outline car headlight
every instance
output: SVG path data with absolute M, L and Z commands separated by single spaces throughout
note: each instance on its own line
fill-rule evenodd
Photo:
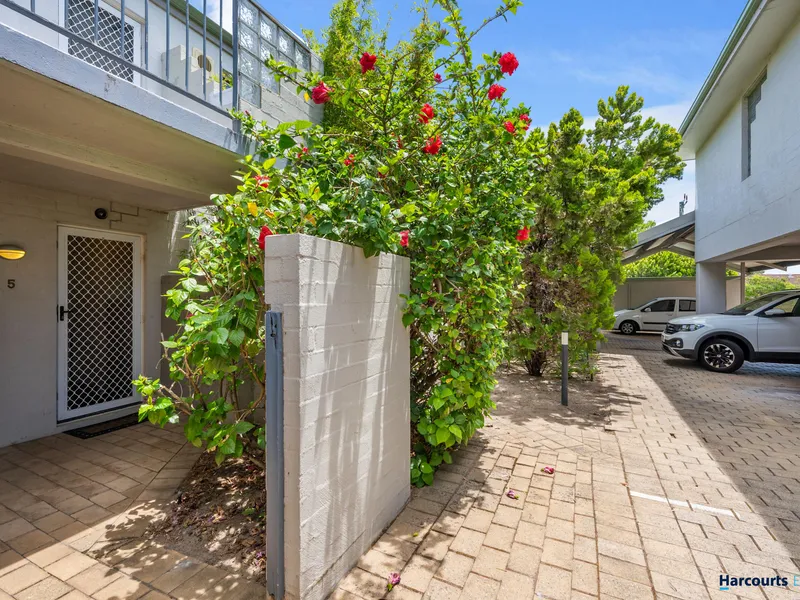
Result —
M 678 326 L 678 331 L 690 332 L 698 330 L 706 326 L 702 324 L 683 324 Z

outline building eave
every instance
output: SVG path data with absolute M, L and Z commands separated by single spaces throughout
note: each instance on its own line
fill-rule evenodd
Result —
M 682 136 L 686 134 L 695 117 L 719 78 L 725 66 L 735 51 L 758 11 L 770 0 L 749 0 L 746 5 L 714 64 L 710 72 L 700 89 L 679 129 Z

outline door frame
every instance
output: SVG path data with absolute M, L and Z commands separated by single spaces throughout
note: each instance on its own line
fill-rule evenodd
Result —
M 57 325 L 57 423 L 62 423 L 76 419 L 85 418 L 109 411 L 135 405 L 141 403 L 141 396 L 134 391 L 131 397 L 104 403 L 100 409 L 93 406 L 67 411 L 67 326 L 69 317 L 64 321 L 59 321 L 58 306 L 67 306 L 67 238 L 69 234 L 130 242 L 134 243 L 134 256 L 133 273 L 134 283 L 133 306 L 133 376 L 142 372 L 144 327 L 143 310 L 144 281 L 143 276 L 144 257 L 143 250 L 143 235 L 117 232 L 108 230 L 62 224 L 58 224 L 57 301 L 55 318 Z

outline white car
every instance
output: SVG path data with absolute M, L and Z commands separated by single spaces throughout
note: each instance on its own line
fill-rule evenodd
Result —
M 696 314 L 696 298 L 684 297 L 661 297 L 649 301 L 638 307 L 633 309 L 617 311 L 614 313 L 615 321 L 613 329 L 627 335 L 632 335 L 639 331 L 663 331 L 667 323 L 675 317 L 690 316 Z
M 739 369 L 745 360 L 752 362 L 778 362 L 800 364 L 800 290 L 790 290 L 767 294 L 733 308 L 721 314 L 704 314 L 670 320 L 662 336 L 662 349 L 669 354 L 699 361 L 702 366 L 714 372 L 730 373 Z

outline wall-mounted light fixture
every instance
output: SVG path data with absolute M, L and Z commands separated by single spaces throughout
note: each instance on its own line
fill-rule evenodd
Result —
M 26 253 L 24 249 L 18 246 L 12 245 L 0 245 L 0 258 L 8 260 L 18 260 L 24 257 Z

